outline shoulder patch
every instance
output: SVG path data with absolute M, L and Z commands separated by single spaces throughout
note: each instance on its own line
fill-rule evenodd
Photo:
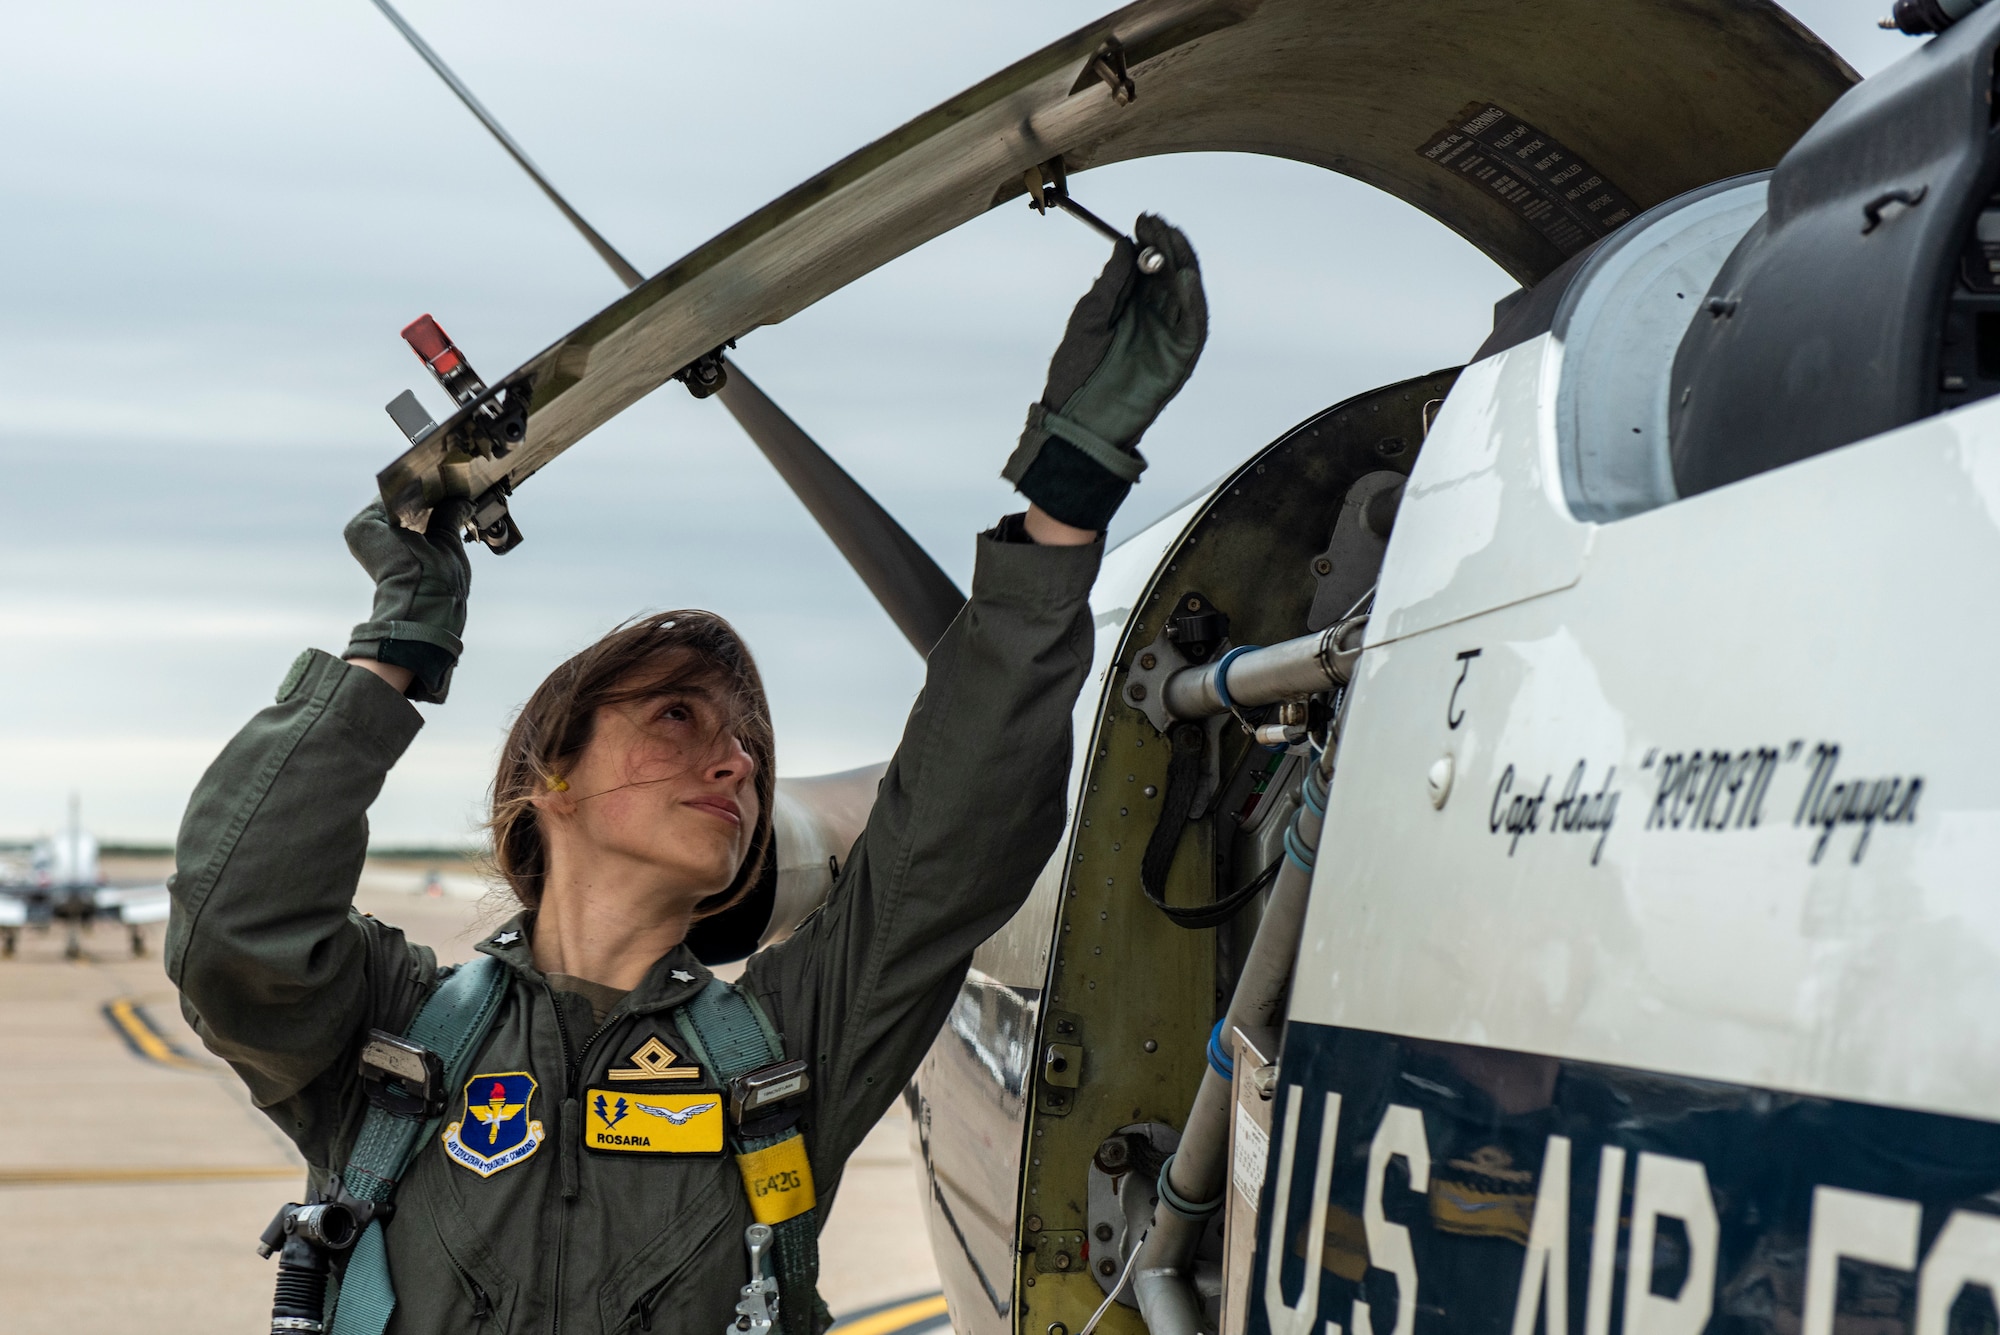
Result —
M 464 1088 L 462 1118 L 450 1124 L 442 1135 L 445 1152 L 455 1163 L 485 1178 L 531 1157 L 547 1137 L 542 1123 L 533 1119 L 532 1102 L 538 1084 L 529 1073 L 513 1072 L 474 1074 Z
M 619 1082 L 670 1080 L 697 1080 L 702 1075 L 699 1066 L 692 1062 L 682 1063 L 680 1056 L 656 1035 L 649 1038 L 627 1058 L 627 1066 L 610 1069 L 605 1075 L 608 1080 Z

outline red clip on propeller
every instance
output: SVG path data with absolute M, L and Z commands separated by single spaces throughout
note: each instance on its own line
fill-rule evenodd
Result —
M 404 328 L 400 334 L 457 404 L 464 405 L 484 391 L 484 385 L 445 332 L 427 312 Z

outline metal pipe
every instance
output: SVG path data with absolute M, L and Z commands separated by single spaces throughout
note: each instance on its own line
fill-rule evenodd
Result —
M 1166 256 L 1156 247 L 1143 245 L 1070 197 L 1066 182 L 1057 166 L 1054 181 L 1045 182 L 1041 180 L 1043 168 L 1031 168 L 1024 175 L 1024 183 L 1029 191 L 1031 207 L 1045 214 L 1050 207 L 1060 208 L 1113 242 L 1123 241 L 1133 248 L 1136 266 L 1142 274 L 1158 274 L 1166 265 Z
M 1160 1200 L 1141 1248 L 1133 1292 L 1151 1335 L 1200 1335 L 1209 1330 L 1189 1271 L 1212 1210 L 1183 1213 L 1170 1205 L 1172 1199 L 1204 1206 L 1219 1203 L 1227 1180 L 1231 1085 L 1212 1065 L 1206 1067 L 1177 1149 L 1162 1174 Z M 1272 891 L 1225 1018 L 1224 1030 L 1274 1028 L 1282 1015 L 1300 942 L 1311 881 L 1310 864 L 1316 856 L 1337 741 L 1331 738 L 1328 747 L 1306 771 L 1303 802 L 1286 840 L 1287 856 Z
M 1051 189 L 1047 202 L 1064 210 L 1114 242 L 1122 240 L 1133 246 L 1135 253 L 1135 264 L 1142 273 L 1150 275 L 1157 273 L 1165 267 L 1165 257 L 1156 247 L 1140 246 L 1138 242 L 1072 199 L 1066 192 Z
M 1074 200 L 1065 192 L 1051 190 L 1048 194 L 1048 202 L 1064 210 L 1085 223 L 1111 241 L 1132 241 L 1123 232 Z
M 1210 664 L 1188 668 L 1170 677 L 1163 688 L 1165 708 L 1177 719 L 1198 719 L 1232 712 L 1231 707 L 1246 708 L 1299 699 L 1347 683 L 1359 653 L 1359 634 L 1366 624 L 1366 617 L 1351 617 L 1321 631 L 1272 646 L 1232 652 Z

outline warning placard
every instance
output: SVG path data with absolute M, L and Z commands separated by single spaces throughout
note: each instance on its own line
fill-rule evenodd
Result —
M 1556 140 L 1498 106 L 1477 101 L 1464 108 L 1453 122 L 1418 149 L 1425 157 L 1487 189 L 1550 239 L 1565 254 L 1572 254 L 1629 220 L 1639 210 L 1627 195 Z

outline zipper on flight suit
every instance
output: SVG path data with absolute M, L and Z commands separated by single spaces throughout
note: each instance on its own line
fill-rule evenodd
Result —
M 579 1052 L 573 1056 L 569 1031 L 561 1006 L 552 987 L 544 981 L 544 988 L 554 1014 L 564 1063 L 565 1085 L 559 1136 L 558 1159 L 562 1186 L 563 1206 L 558 1222 L 558 1234 L 554 1265 L 554 1299 L 551 1309 L 551 1335 L 560 1335 L 563 1294 L 562 1275 L 570 1203 L 580 1194 L 579 1167 L 581 1132 L 581 1110 L 579 1083 L 582 1066 L 595 1042 L 610 1025 L 611 1015 L 594 1029 Z

